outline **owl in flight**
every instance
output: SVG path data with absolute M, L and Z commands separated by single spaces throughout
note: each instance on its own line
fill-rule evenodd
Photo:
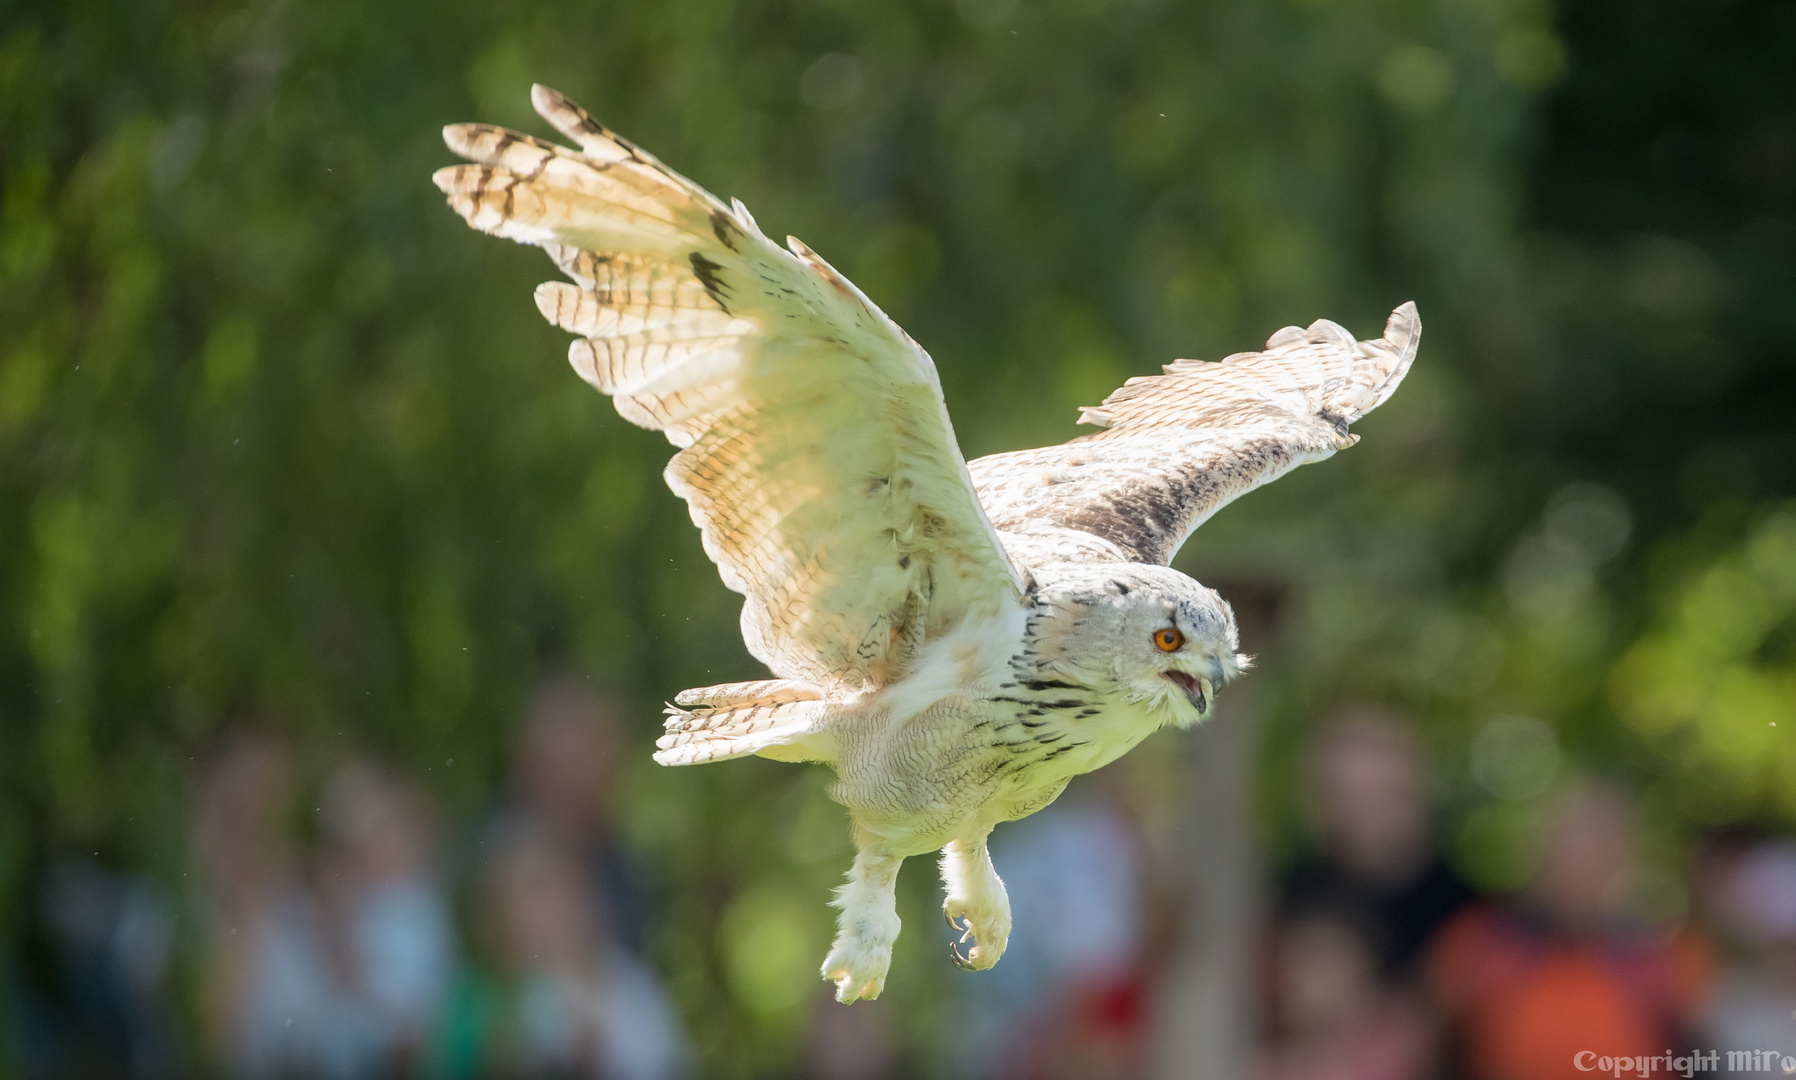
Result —
M 662 431 L 677 448 L 664 477 L 688 508 L 726 585 L 746 597 L 740 622 L 747 647 L 777 678 L 683 691 L 671 707 L 655 760 L 681 766 L 751 755 L 832 765 L 832 796 L 848 808 L 858 855 L 836 899 L 840 930 L 821 970 L 843 1002 L 880 995 L 899 928 L 893 886 L 903 859 L 939 849 L 955 963 L 984 970 L 999 960 L 1012 927 L 1008 899 L 986 849 L 991 828 L 1045 808 L 1074 776 L 1110 763 L 1160 727 L 1189 727 L 1209 714 L 1220 686 L 1246 667 L 1230 605 L 1168 563 L 1192 531 L 1229 500 L 1357 441 L 1348 426 L 1392 395 L 1414 358 L 1421 327 L 1412 303 L 1396 309 L 1378 340 L 1360 341 L 1329 320 L 1277 331 L 1262 352 L 1169 364 L 1159 376 L 1134 378 L 1080 418 L 1102 429 L 1061 445 L 962 460 L 930 356 L 855 286 L 797 239 L 774 244 L 739 201 L 724 203 L 602 125 L 557 91 L 534 87 L 534 107 L 575 149 L 481 123 L 446 127 L 448 147 L 473 163 L 440 169 L 433 180 L 473 228 L 544 248 L 570 280 L 541 284 L 534 295 L 545 318 L 574 334 L 570 363 L 631 422 Z

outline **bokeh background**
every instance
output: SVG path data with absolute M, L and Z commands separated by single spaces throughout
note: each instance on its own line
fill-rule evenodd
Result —
M 1610 914 L 1666 934 L 1702 932 L 1703 875 L 1796 823 L 1796 69 L 1796 8 L 1779 0 L 926 0 L 666 0 L 660 3 L 6 0 L 0 22 L 0 1072 L 24 1076 L 597 1074 L 639 1076 L 1259 1075 L 1284 1032 L 1268 945 L 1284 874 L 1333 835 L 1315 800 L 1318 736 L 1372 707 L 1413 746 L 1436 849 L 1457 880 L 1489 896 L 1531 896 L 1554 825 L 1595 790 L 1630 814 L 1639 854 Z M 1071 438 L 1078 407 L 1175 357 L 1219 358 L 1321 316 L 1372 337 L 1396 303 L 1417 300 L 1427 329 L 1413 374 L 1350 451 L 1243 499 L 1198 533 L 1177 564 L 1236 599 L 1257 667 L 1211 732 L 1160 735 L 1071 795 L 1062 844 L 1044 831 L 1005 874 L 1102 883 L 1055 927 L 1129 970 L 1087 1057 L 1031 1058 L 1008 1043 L 1052 1011 L 948 966 L 932 868 L 917 859 L 900 882 L 905 929 L 884 1000 L 837 1013 L 815 979 L 849 845 L 822 770 L 755 760 L 673 771 L 647 761 L 663 701 L 685 687 L 759 676 L 683 507 L 658 481 L 669 448 L 572 377 L 528 290 L 554 273 L 539 252 L 470 233 L 430 185 L 444 123 L 478 118 L 548 134 L 527 105 L 532 81 L 551 84 L 716 193 L 742 197 L 771 235 L 798 234 L 857 282 L 934 354 L 966 456 Z M 531 1052 L 530 933 L 581 922 L 523 909 L 558 890 L 609 906 L 579 948 L 627 956 L 602 982 L 640 1008 L 603 1014 L 581 1050 Z M 247 1005 L 281 946 L 344 1014 Z M 299 1018 L 342 1056 L 253 1031 Z M 1449 1024 L 1431 1069 L 1476 1069 Z M 405 1034 L 352 1033 L 381 1000 Z M 394 880 L 412 900 L 358 916 Z M 1108 868 L 1079 863 L 1079 850 L 1136 853 Z M 1744 954 L 1708 928 L 1716 970 Z M 530 771 L 534 760 L 576 762 L 561 782 Z M 369 989 L 356 964 L 408 974 Z M 642 1031 L 667 1044 L 624 1061 Z M 233 942 L 260 917 L 263 946 Z

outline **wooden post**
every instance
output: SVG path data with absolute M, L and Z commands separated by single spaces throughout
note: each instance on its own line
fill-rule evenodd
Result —
M 1166 912 L 1160 921 L 1171 945 L 1154 987 L 1148 1030 L 1149 1075 L 1157 1080 L 1243 1080 L 1253 1067 L 1262 1029 L 1258 961 L 1266 885 L 1256 843 L 1254 784 L 1266 701 L 1262 687 L 1275 647 L 1282 588 L 1264 583 L 1221 583 L 1214 586 L 1235 608 L 1244 651 L 1258 658 L 1257 668 L 1218 695 L 1217 712 L 1186 739 L 1184 770 L 1188 786 L 1164 879 L 1157 885 Z

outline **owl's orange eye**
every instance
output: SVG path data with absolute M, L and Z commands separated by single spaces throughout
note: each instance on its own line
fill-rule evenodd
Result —
M 1154 635 L 1154 643 L 1161 651 L 1168 652 L 1176 651 L 1184 644 L 1185 638 L 1181 631 L 1176 628 L 1169 627 L 1157 631 Z

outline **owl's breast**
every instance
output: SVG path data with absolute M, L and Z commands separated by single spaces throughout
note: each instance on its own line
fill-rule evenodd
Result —
M 1115 692 L 1051 679 L 1022 681 L 1005 688 L 984 703 L 987 711 L 986 742 L 1005 783 L 1005 797 L 1029 800 L 1038 789 L 1058 790 L 1070 777 L 1096 769 L 1120 757 L 1162 724 L 1159 717 Z

